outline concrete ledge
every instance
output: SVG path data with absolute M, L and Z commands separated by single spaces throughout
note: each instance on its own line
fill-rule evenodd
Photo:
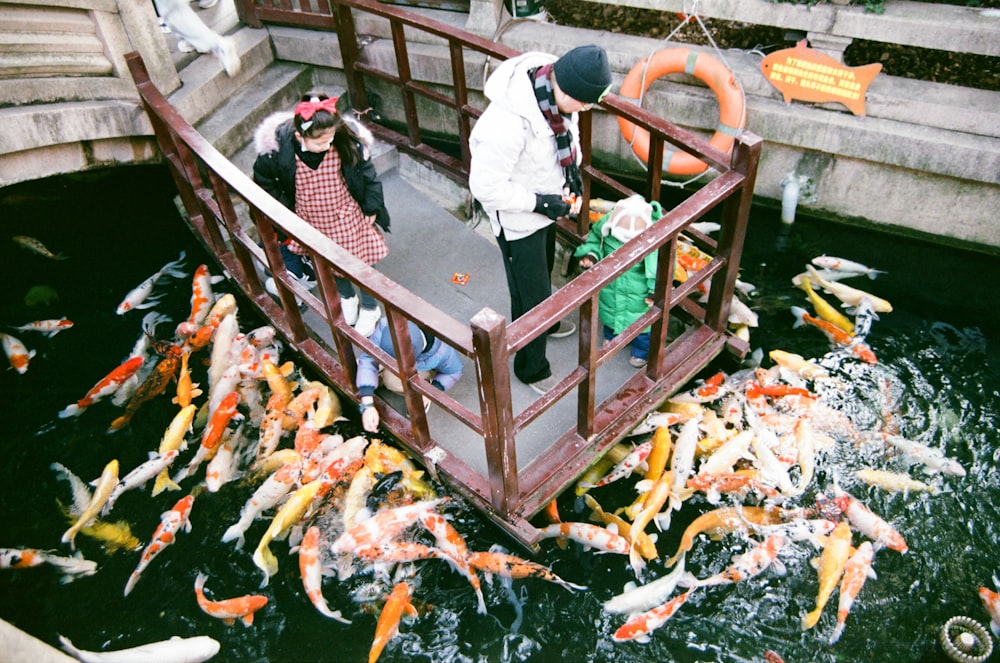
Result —
M 77 659 L 71 657 L 52 647 L 38 639 L 22 631 L 5 621 L 0 620 L 0 652 L 3 652 L 3 660 L 11 663 L 20 662 L 43 663 L 74 663 Z

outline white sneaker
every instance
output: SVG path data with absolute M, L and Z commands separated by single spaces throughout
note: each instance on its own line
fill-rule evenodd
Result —
M 238 50 L 232 38 L 227 37 L 222 39 L 217 47 L 213 49 L 213 53 L 220 61 L 229 78 L 237 75 L 241 68 L 241 62 Z
M 380 308 L 370 309 L 362 308 L 359 313 L 354 328 L 360 334 L 366 337 L 370 336 L 374 332 L 376 325 L 382 316 Z
M 193 52 L 196 50 L 194 46 L 187 41 L 183 39 L 178 39 L 177 44 L 178 51 L 184 53 Z
M 541 395 L 545 395 L 547 393 L 557 385 L 559 381 L 555 376 L 550 376 L 531 383 L 527 383 L 532 390 Z
M 353 327 L 357 323 L 359 315 L 359 298 L 356 296 L 346 298 L 341 298 L 341 307 L 343 316 L 348 325 Z

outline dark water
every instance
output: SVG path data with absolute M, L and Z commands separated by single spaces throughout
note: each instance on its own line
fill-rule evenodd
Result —
M 944 661 L 936 638 L 943 621 L 958 614 L 989 622 L 976 591 L 999 572 L 995 551 L 1000 538 L 998 321 L 996 289 L 1000 260 L 803 218 L 785 229 L 771 210 L 754 211 L 742 279 L 758 286 L 752 305 L 761 318 L 750 345 L 818 357 L 830 349 L 815 329 L 793 329 L 789 306 L 807 304 L 789 281 L 811 257 L 824 253 L 846 257 L 888 271 L 877 279 L 849 282 L 891 301 L 896 309 L 875 323 L 868 341 L 880 359 L 879 366 L 844 365 L 845 388 L 836 405 L 862 428 L 875 426 L 888 409 L 901 434 L 939 448 L 966 467 L 967 477 L 931 476 L 914 467 L 912 475 L 942 488 L 940 493 L 889 494 L 843 480 L 863 464 L 882 461 L 841 450 L 820 462 L 814 485 L 827 489 L 835 477 L 903 534 L 911 548 L 905 556 L 886 549 L 876 553 L 875 572 L 857 598 L 839 644 L 826 644 L 837 614 L 835 592 L 816 628 L 802 633 L 799 618 L 815 605 L 817 582 L 809 544 L 791 544 L 784 549 L 785 575 L 768 571 L 745 583 L 699 590 L 646 644 L 613 642 L 611 635 L 625 619 L 604 613 L 600 605 L 634 579 L 623 558 L 545 542 L 536 560 L 589 590 L 575 594 L 539 580 L 484 583 L 488 614 L 479 616 L 469 584 L 443 564 L 430 560 L 419 565 L 415 598 L 421 617 L 403 622 L 400 635 L 382 652 L 382 661 L 760 661 L 769 649 L 792 661 Z M 0 373 L 4 421 L 0 470 L 0 547 L 34 547 L 69 552 L 59 540 L 68 525 L 56 502 L 70 500 L 68 485 L 49 468 L 57 460 L 85 480 L 95 479 L 110 458 L 119 458 L 123 475 L 155 449 L 176 408 L 165 396 L 142 407 L 131 426 L 112 436 L 103 432 L 120 410 L 103 401 L 72 421 L 54 416 L 128 355 L 140 332 L 141 311 L 118 317 L 114 311 L 124 294 L 184 249 L 189 270 L 208 259 L 177 217 L 166 172 L 156 168 L 134 168 L 30 183 L 0 191 L 5 238 L 0 244 L 0 323 L 18 325 L 37 319 L 69 317 L 76 326 L 50 339 L 27 331 L 16 334 L 37 352 L 26 374 Z M 223 644 L 216 661 L 366 661 L 378 613 L 352 602 L 350 593 L 367 579 L 323 584 L 328 602 L 355 622 L 347 627 L 320 616 L 304 596 L 295 556 L 280 542 L 273 545 L 281 569 L 263 591 L 249 553 L 218 541 L 253 489 L 236 481 L 196 499 L 191 530 L 153 561 L 132 593 L 123 599 L 122 589 L 139 556 L 137 552 L 108 553 L 82 535 L 76 540 L 84 555 L 100 565 L 97 574 L 64 585 L 51 567 L 0 572 L 0 617 L 50 644 L 63 633 L 85 650 L 120 649 L 176 635 L 211 635 Z M 198 610 L 191 587 L 197 571 L 209 574 L 209 594 L 221 598 L 260 591 L 270 599 L 251 627 L 228 626 Z M 126 519 L 144 544 L 177 493 L 150 498 L 148 489 L 123 496 L 110 519 Z M 746 547 L 745 540 L 733 535 L 714 542 L 701 536 L 688 558 L 688 568 L 701 576 L 718 571 Z M 455 509 L 455 524 L 475 551 L 511 542 L 474 512 Z M 698 496 L 689 500 L 657 543 L 663 558 L 674 552 L 683 525 L 711 507 Z M 167 283 L 158 309 L 179 320 L 189 312 L 190 280 Z M 607 509 L 624 505 L 634 497 L 633 480 L 592 492 Z M 29 234 L 70 259 L 54 262 L 22 250 L 8 239 Z M 33 309 L 23 303 L 29 287 L 52 287 L 59 300 Z M 563 520 L 586 520 L 589 513 L 573 494 L 558 500 Z M 260 325 L 245 305 L 240 308 L 241 330 Z M 654 561 L 642 579 L 648 582 L 667 571 Z M 266 519 L 249 530 L 248 548 L 266 527 Z M 737 368 L 722 358 L 704 374 Z

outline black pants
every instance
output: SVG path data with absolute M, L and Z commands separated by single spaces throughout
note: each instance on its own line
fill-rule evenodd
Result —
M 522 239 L 508 241 L 501 230 L 498 241 L 503 258 L 511 301 L 511 316 L 515 321 L 551 295 L 551 271 L 554 265 L 555 253 L 555 226 L 552 224 Z M 523 382 L 531 383 L 551 376 L 551 370 L 546 355 L 547 334 L 543 334 L 516 353 L 514 360 L 514 375 Z

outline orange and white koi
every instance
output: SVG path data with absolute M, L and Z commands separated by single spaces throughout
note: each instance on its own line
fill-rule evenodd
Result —
M 411 589 L 406 582 L 399 582 L 394 587 L 383 607 L 376 625 L 375 633 L 368 657 L 368 663 L 376 663 L 387 643 L 398 634 L 398 627 L 403 615 L 417 616 L 417 612 L 410 600 Z
M 417 523 L 422 515 L 433 510 L 440 504 L 444 502 L 446 498 L 430 499 L 406 505 L 382 509 L 369 518 L 358 523 L 341 534 L 330 547 L 334 553 L 350 553 L 356 549 L 366 545 L 379 545 L 389 542 L 413 524 Z
M 78 532 L 97 517 L 118 481 L 119 464 L 116 458 L 107 463 L 97 482 L 90 501 L 77 520 L 62 536 L 61 541 L 68 544 L 75 549 L 75 537 Z
M 225 624 L 230 625 L 234 624 L 236 619 L 240 619 L 245 626 L 252 626 L 255 613 L 267 605 L 269 599 L 264 595 L 250 594 L 223 600 L 210 600 L 205 596 L 204 587 L 208 577 L 203 573 L 198 573 L 195 580 L 194 588 L 198 605 L 206 614 L 222 620 Z
M 101 515 L 105 517 L 110 513 L 114 505 L 120 497 L 125 492 L 142 486 L 161 472 L 167 469 L 176 458 L 179 452 L 175 448 L 164 453 L 150 453 L 149 459 L 135 468 L 118 481 L 111 492 L 101 511 Z
M 312 526 L 306 532 L 298 549 L 299 566 L 303 585 L 307 595 L 314 606 L 321 614 L 327 617 L 346 624 L 351 624 L 350 620 L 344 618 L 340 612 L 330 608 L 322 592 L 322 568 L 320 555 L 321 549 L 321 533 L 318 527 Z
M 50 551 L 31 548 L 0 548 L 0 569 L 20 569 L 36 567 L 45 564 L 53 565 L 63 573 L 61 583 L 67 583 L 81 576 L 93 575 L 97 570 L 97 563 L 93 561 L 84 559 L 79 553 L 71 557 L 60 556 Z
M 796 319 L 793 329 L 808 324 L 818 329 L 824 333 L 833 345 L 844 348 L 861 360 L 871 364 L 877 364 L 877 359 L 874 353 L 868 345 L 854 338 L 835 325 L 822 319 L 813 317 L 800 307 L 794 306 L 790 309 Z
M 769 567 L 774 566 L 780 573 L 784 573 L 784 565 L 778 558 L 778 554 L 784 544 L 785 540 L 781 534 L 774 534 L 769 536 L 762 542 L 744 553 L 733 557 L 733 562 L 730 566 L 716 574 L 700 580 L 690 574 L 681 580 L 679 584 L 690 587 L 713 586 L 741 582 L 757 576 Z
M 631 475 L 646 459 L 652 449 L 652 441 L 647 441 L 638 445 L 606 475 L 595 483 L 586 485 L 581 482 L 577 483 L 582 487 L 591 488 L 604 486 Z
M 1000 593 L 989 589 L 988 587 L 982 586 L 978 589 L 978 593 L 983 605 L 990 617 L 990 627 L 995 636 L 1000 637 Z M 994 577 L 994 586 L 1000 587 L 996 577 Z
M 754 470 L 738 470 L 738 471 L 718 473 L 706 473 L 700 472 L 687 481 L 686 488 L 690 490 L 705 492 L 706 500 L 711 504 L 718 504 L 723 494 L 733 494 L 744 495 L 751 491 L 767 497 L 775 497 L 779 491 L 771 484 L 763 480 L 761 472 Z
M 216 449 L 215 453 L 206 466 L 205 483 L 208 492 L 218 492 L 222 486 L 231 481 L 236 476 L 239 460 L 237 452 L 244 442 L 243 427 L 242 422 L 236 429 L 228 428 L 224 432 L 222 440 Z
M 816 625 L 827 602 L 840 581 L 843 571 L 852 551 L 850 526 L 847 521 L 841 520 L 828 537 L 824 538 L 824 548 L 819 558 L 813 562 L 817 570 L 819 581 L 816 605 L 815 609 L 802 617 L 802 630 L 807 630 Z
M 57 260 L 64 260 L 68 258 L 61 253 L 56 255 L 51 251 L 39 240 L 33 237 L 24 235 L 16 235 L 11 238 L 14 243 L 29 251 L 50 259 Z
M 79 416 L 85 409 L 109 395 L 113 394 L 140 369 L 144 360 L 140 355 L 130 358 L 121 364 L 99 381 L 79 400 L 74 404 L 69 405 L 57 414 L 61 418 Z
M 130 576 L 125 586 L 123 595 L 127 596 L 132 590 L 143 572 L 158 554 L 175 542 L 177 534 L 182 530 L 191 531 L 190 514 L 194 500 L 194 495 L 188 494 L 180 499 L 171 509 L 162 513 L 159 524 L 152 535 L 150 542 L 142 552 L 139 563 Z
M 835 485 L 834 490 L 834 501 L 840 510 L 857 530 L 874 542 L 877 547 L 887 547 L 901 553 L 907 552 L 908 547 L 902 535 L 886 521 L 876 514 L 867 506 Z
M 0 333 L 0 341 L 11 366 L 17 373 L 22 374 L 26 373 L 28 369 L 30 360 L 36 355 L 36 350 L 29 351 L 23 342 L 15 336 L 3 333 Z
M 266 586 L 270 578 L 278 571 L 278 560 L 271 551 L 269 546 L 272 541 L 284 538 L 292 526 L 301 521 L 310 508 L 316 496 L 322 485 L 322 481 L 316 480 L 305 485 L 296 490 L 280 508 L 275 515 L 253 554 L 252 558 L 256 566 L 263 571 L 265 575 L 261 586 Z
M 725 373 L 719 372 L 705 380 L 699 386 L 671 397 L 668 402 L 674 404 L 702 404 L 718 400 L 730 391 L 725 384 Z
M 650 641 L 650 633 L 664 625 L 688 599 L 693 589 L 675 597 L 669 601 L 648 611 L 632 615 L 623 625 L 616 630 L 612 637 L 617 642 L 622 642 L 632 640 L 642 643 Z
M 876 577 L 872 567 L 872 563 L 874 551 L 871 542 L 865 541 L 858 546 L 845 565 L 839 591 L 837 624 L 830 638 L 830 644 L 835 644 L 839 639 L 845 626 L 846 619 L 854 601 L 867 579 Z
M 135 393 L 129 400 L 126 405 L 124 414 L 112 421 L 107 432 L 112 433 L 128 425 L 135 414 L 142 405 L 162 393 L 171 379 L 173 379 L 180 363 L 180 357 L 169 356 L 162 358 L 150 374 L 139 386 Z
M 287 495 L 295 485 L 301 473 L 301 462 L 292 462 L 281 466 L 262 483 L 244 505 L 241 510 L 238 522 L 228 528 L 222 538 L 222 542 L 237 541 L 236 547 L 240 549 L 244 544 L 244 534 L 258 517 L 265 511 L 273 507 Z
M 191 325 L 200 325 L 205 321 L 214 302 L 214 295 L 212 289 L 212 285 L 223 280 L 224 276 L 212 276 L 206 264 L 201 264 L 195 271 L 193 277 L 191 303 L 191 312 L 186 321 Z
M 182 250 L 178 259 L 167 263 L 157 271 L 129 292 L 115 310 L 118 315 L 122 315 L 131 310 L 150 308 L 158 303 L 162 297 L 149 298 L 157 282 L 164 277 L 181 278 L 186 276 L 182 269 L 186 253 Z
M 487 552 L 473 552 L 469 554 L 468 559 L 469 565 L 475 570 L 513 579 L 536 578 L 556 584 L 568 590 L 583 591 L 586 587 L 565 581 L 547 567 L 541 564 L 510 554 L 491 550 Z
M 228 394 L 213 413 L 203 432 L 202 441 L 195 455 L 185 468 L 179 471 L 173 478 L 174 483 L 178 484 L 193 472 L 204 461 L 213 457 L 221 441 L 224 432 L 232 421 L 242 419 L 242 415 L 237 410 L 240 400 L 239 392 L 233 391 Z
M 833 270 L 849 276 L 860 275 L 866 275 L 870 279 L 874 280 L 878 274 L 887 273 L 884 271 L 871 268 L 861 263 L 833 256 L 822 255 L 811 259 L 812 264 L 827 270 Z
M 632 614 L 646 611 L 664 603 L 675 590 L 680 580 L 686 575 L 685 566 L 685 559 L 686 555 L 682 553 L 676 565 L 670 573 L 644 585 L 636 586 L 631 582 L 627 585 L 625 591 L 613 597 L 604 603 L 603 607 L 606 612 L 614 614 Z
M 539 530 L 539 538 L 554 538 L 563 537 L 581 544 L 586 548 L 592 548 L 601 553 L 629 554 L 629 540 L 607 528 L 587 523 L 575 522 L 563 522 L 556 524 L 549 525 Z
M 434 537 L 438 548 L 441 552 L 443 557 L 452 567 L 455 571 L 466 577 L 476 593 L 479 613 L 483 615 L 487 612 L 478 575 L 468 562 L 469 552 L 466 542 L 459 532 L 452 526 L 444 516 L 434 510 L 428 510 L 421 513 L 419 517 L 420 522 Z
M 75 323 L 64 317 L 59 319 L 51 319 L 34 321 L 24 325 L 12 327 L 14 329 L 21 331 L 35 331 L 43 334 L 50 338 L 62 331 L 73 327 Z
M 79 660 L 88 663 L 121 663 L 131 661 L 140 661 L 148 663 L 164 662 L 179 663 L 201 663 L 215 656 L 220 650 L 221 646 L 219 642 L 208 636 L 200 636 L 185 638 L 175 636 L 167 640 L 153 642 L 130 648 L 103 652 L 82 650 L 74 646 L 72 642 L 60 634 L 59 639 L 63 649 Z

